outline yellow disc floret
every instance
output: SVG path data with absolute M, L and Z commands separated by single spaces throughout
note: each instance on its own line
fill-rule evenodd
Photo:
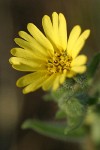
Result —
M 55 53 L 52 59 L 48 60 L 47 69 L 48 69 L 48 73 L 52 74 L 53 73 L 63 73 L 64 71 L 69 72 L 71 68 L 70 64 L 71 66 L 72 57 L 67 55 L 66 51 L 62 51 L 62 52 L 57 53 L 59 52 L 55 52 Z

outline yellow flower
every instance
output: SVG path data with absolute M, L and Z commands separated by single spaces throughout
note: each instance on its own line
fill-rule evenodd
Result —
M 30 73 L 18 79 L 17 84 L 18 87 L 24 87 L 23 92 L 24 94 L 27 93 L 34 91 L 41 87 L 42 87 L 43 90 L 48 90 L 50 89 L 55 90 L 64 82 L 67 77 L 71 78 L 77 74 L 78 73 L 80 74 L 85 72 L 86 71 L 86 67 L 87 57 L 84 55 L 78 55 L 90 33 L 90 30 L 85 30 L 81 35 L 81 28 L 78 24 L 73 28 L 68 39 L 67 32 L 67 27 L 66 20 L 63 14 L 62 13 L 58 14 L 55 12 L 52 13 L 52 21 L 49 16 L 45 15 L 42 20 L 42 24 L 45 34 L 45 36 L 34 24 L 30 23 L 28 24 L 27 28 L 30 34 L 26 33 L 27 32 L 21 31 L 19 32 L 19 36 L 22 38 L 15 38 L 15 42 L 22 48 L 14 48 L 11 50 L 11 54 L 15 57 L 10 57 L 10 64 L 11 62 L 13 68 L 20 71 L 25 71 L 30 72 Z

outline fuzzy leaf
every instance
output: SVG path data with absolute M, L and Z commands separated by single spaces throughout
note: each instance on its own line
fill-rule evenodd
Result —
M 67 121 L 67 127 L 65 131 L 66 133 L 69 132 L 69 131 L 74 129 L 80 126 L 83 121 L 86 114 L 87 106 L 82 104 L 79 99 L 73 98 L 73 99 L 66 101 L 64 101 L 66 102 L 59 105 L 60 109 L 64 111 L 66 113 Z
M 52 96 L 54 100 L 58 102 L 59 101 L 60 101 L 66 97 L 67 99 L 71 99 L 69 98 L 72 97 L 74 93 L 75 89 L 74 91 L 74 87 L 75 81 L 72 79 L 67 79 L 64 83 L 59 89 L 54 92 L 51 93 Z
M 67 135 L 64 134 L 65 125 L 63 124 L 54 123 L 50 122 L 45 122 L 33 119 L 34 120 L 27 120 L 23 123 L 22 128 L 23 129 L 31 129 L 37 132 L 46 136 L 48 136 L 52 138 L 66 141 L 67 140 L 72 140 L 76 141 L 74 140 L 79 140 L 80 136 L 82 139 L 84 134 L 84 130 L 83 128 L 79 128 L 79 129 L 75 131 L 70 133 Z
M 75 76 L 74 79 L 76 82 L 80 87 L 80 88 L 84 90 L 85 89 L 88 87 L 87 80 L 87 75 L 85 74 L 79 74 Z
M 29 120 L 25 121 L 23 125 L 22 126 L 23 129 L 28 129 L 26 128 L 32 129 L 41 134 L 55 138 L 62 139 L 66 139 L 66 136 L 64 134 L 64 127 L 58 126 L 55 122 L 55 124 L 49 122 L 45 122 L 37 120 L 33 119 L 35 120 Z

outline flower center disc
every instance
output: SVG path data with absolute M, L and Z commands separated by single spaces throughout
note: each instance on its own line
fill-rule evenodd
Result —
M 55 52 L 55 53 L 53 58 L 48 60 L 48 66 L 47 64 L 48 71 L 50 74 L 55 73 L 62 73 L 66 70 L 68 72 L 69 72 L 71 67 L 70 66 L 72 59 L 72 57 L 67 55 L 65 51 L 64 51 L 60 53 Z

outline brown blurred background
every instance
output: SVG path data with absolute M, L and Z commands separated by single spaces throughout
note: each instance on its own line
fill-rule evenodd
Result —
M 74 142 L 64 142 L 52 139 L 48 137 L 43 136 L 33 131 L 29 130 L 22 130 L 21 125 L 24 120 L 28 118 L 38 118 L 42 120 L 51 119 L 54 117 L 54 114 L 57 107 L 54 103 L 48 102 L 44 102 L 41 97 L 44 93 L 41 89 L 33 93 L 27 94 L 28 95 L 23 95 L 20 89 L 16 87 L 15 83 L 18 77 L 23 75 L 22 71 L 21 73 L 12 69 L 8 61 L 10 57 L 10 49 L 15 46 L 13 39 L 18 36 L 18 31 L 23 30 L 27 31 L 26 29 L 27 23 L 32 22 L 42 31 L 41 20 L 44 14 L 51 15 L 53 11 L 61 12 L 64 13 L 68 23 L 68 34 L 72 27 L 77 24 L 81 25 L 82 29 L 91 28 L 91 35 L 83 51 L 89 56 L 89 61 L 93 55 L 98 51 L 99 51 L 100 29 L 99 30 L 100 24 L 100 0 L 0 0 L 0 150 L 82 150 L 81 144 Z

